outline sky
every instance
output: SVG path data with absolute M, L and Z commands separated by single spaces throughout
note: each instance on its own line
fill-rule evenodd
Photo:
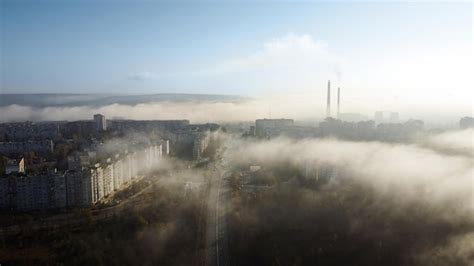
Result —
M 297 95 L 314 93 L 323 99 L 328 78 L 334 86 L 341 86 L 347 105 L 375 104 L 381 107 L 423 109 L 441 106 L 465 113 L 471 111 L 474 87 L 472 80 L 473 66 L 472 2 L 379 2 L 339 1 L 335 2 L 235 1 L 212 2 L 196 1 L 3 1 L 1 3 L 1 21 L 0 93 L 123 93 L 127 94 L 178 93 L 225 94 L 257 97 L 271 95 Z

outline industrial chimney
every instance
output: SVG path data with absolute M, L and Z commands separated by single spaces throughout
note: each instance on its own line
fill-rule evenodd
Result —
M 338 87 L 337 96 L 337 117 L 339 120 L 340 110 L 340 87 Z
M 330 117 L 331 115 L 331 109 L 330 104 L 331 106 L 331 102 L 330 97 L 331 99 L 330 92 L 330 80 L 328 80 L 327 97 L 327 112 L 326 117 Z

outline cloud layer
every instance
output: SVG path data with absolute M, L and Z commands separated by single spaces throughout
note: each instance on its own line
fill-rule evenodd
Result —
M 458 153 L 456 154 L 467 155 L 473 157 L 474 155 L 474 129 L 467 129 L 459 131 L 449 131 L 431 136 L 425 141 L 424 145 L 443 152 Z
M 204 74 L 224 77 L 230 80 L 236 80 L 236 84 L 239 84 L 242 89 L 246 90 L 250 88 L 255 89 L 262 93 L 267 93 L 296 91 L 301 92 L 321 84 L 325 84 L 326 79 L 340 79 L 344 62 L 342 58 L 329 51 L 327 43 L 322 40 L 314 39 L 311 35 L 290 33 L 277 38 L 274 38 L 264 43 L 260 49 L 250 54 L 239 57 L 226 60 L 222 63 L 203 72 Z
M 261 250 L 273 251 L 272 255 L 290 264 L 303 258 L 307 264 L 322 257 L 334 261 L 367 261 L 390 258 L 394 260 L 386 265 L 405 265 L 401 262 L 411 262 L 415 265 L 471 265 L 474 254 L 474 158 L 473 154 L 453 152 L 444 148 L 450 147 L 455 149 L 469 147 L 474 136 L 474 130 L 465 130 L 438 134 L 419 144 L 391 144 L 376 142 L 358 142 L 324 139 L 289 140 L 284 138 L 261 141 L 229 139 L 230 146 L 227 152 L 227 160 L 236 166 L 261 165 L 265 171 L 265 176 L 275 185 L 257 197 L 250 195 L 236 202 L 238 209 L 233 215 L 236 239 L 243 238 L 235 247 L 244 254 L 240 257 L 245 262 L 268 259 L 268 254 L 260 252 L 256 254 L 248 246 L 257 245 Z M 332 169 L 329 183 L 313 187 L 311 181 L 316 180 L 315 169 Z M 325 251 L 317 255 L 301 251 L 302 246 L 308 250 L 315 247 Z M 281 253 L 273 247 L 282 245 L 297 246 Z
M 267 117 L 287 117 L 296 118 L 321 117 L 318 115 L 323 114 L 321 106 L 314 106 L 314 102 L 305 97 L 296 96 L 292 97 L 288 96 L 287 98 L 275 98 L 264 100 L 252 100 L 235 102 L 225 101 L 207 101 L 167 102 L 145 103 L 135 105 L 113 104 L 98 107 L 94 106 L 55 107 L 36 108 L 28 106 L 16 105 L 11 105 L 0 108 L 0 122 L 19 121 L 76 120 L 91 119 L 94 113 L 100 113 L 104 115 L 108 118 L 118 117 L 128 119 L 187 119 L 193 122 L 219 122 L 252 121 L 258 118 Z
M 149 71 L 143 71 L 141 72 L 137 72 L 132 74 L 128 76 L 127 75 L 127 79 L 131 80 L 142 81 L 146 80 L 153 79 L 157 78 L 157 74 L 153 72 Z
M 474 183 L 474 173 L 473 158 L 469 156 L 463 156 L 447 155 L 415 145 L 393 145 L 376 142 L 353 142 L 330 139 L 318 139 L 294 141 L 286 139 L 277 139 L 272 141 L 253 143 L 238 142 L 235 146 L 230 161 L 239 162 L 245 161 L 254 164 L 281 163 L 290 162 L 296 165 L 315 165 L 328 164 L 342 170 L 341 178 L 348 177 L 373 188 L 381 194 L 389 198 L 396 198 L 401 205 L 406 205 L 412 202 L 421 203 L 434 210 L 441 216 L 448 220 L 461 218 L 474 221 L 473 187 Z M 464 141 L 469 142 L 473 135 Z

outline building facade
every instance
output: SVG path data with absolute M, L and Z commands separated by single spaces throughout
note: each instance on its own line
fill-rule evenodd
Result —
M 11 175 L 0 177 L 0 209 L 26 211 L 81 206 L 89 206 L 97 203 L 115 191 L 124 187 L 134 180 L 138 179 L 156 166 L 163 155 L 163 142 L 137 148 L 131 153 L 127 150 L 112 157 L 96 163 L 91 163 L 97 160 L 94 153 L 81 152 L 67 158 L 69 170 L 62 174 L 54 173 L 33 176 L 17 175 Z
M 105 116 L 104 116 L 100 114 L 95 114 L 93 117 L 95 124 L 96 131 L 100 132 L 101 131 L 106 131 L 107 129 L 107 125 Z

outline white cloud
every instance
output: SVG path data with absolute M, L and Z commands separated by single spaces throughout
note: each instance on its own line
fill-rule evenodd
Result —
M 143 103 L 134 105 L 114 104 L 99 106 L 82 106 L 60 107 L 55 106 L 39 108 L 17 105 L 12 105 L 0 107 L 0 122 L 17 121 L 73 120 L 90 119 L 94 113 L 103 113 L 107 118 L 116 117 L 121 117 L 129 119 L 188 119 L 194 122 L 244 121 L 252 121 L 258 118 L 268 116 L 270 111 L 273 117 L 284 116 L 303 118 L 315 116 L 314 105 L 309 102 L 299 98 L 290 98 L 293 100 L 272 98 L 265 100 L 252 100 L 235 102 L 217 101 L 163 102 Z
M 318 84 L 324 84 L 327 79 L 339 79 L 342 73 L 343 59 L 329 51 L 326 41 L 314 39 L 311 35 L 305 34 L 301 35 L 290 33 L 284 36 L 272 39 L 264 43 L 260 49 L 249 55 L 227 60 L 221 64 L 206 72 L 223 75 L 229 74 L 238 80 L 240 86 L 250 86 L 260 90 L 291 89 L 302 91 L 302 89 L 313 88 Z M 248 84 L 242 84 L 242 80 L 246 80 Z
M 268 40 L 252 53 L 225 60 L 214 66 L 201 71 L 192 72 L 198 77 L 197 82 L 204 80 L 211 81 L 211 86 L 220 87 L 250 95 L 263 96 L 270 94 L 283 94 L 316 93 L 321 98 L 325 98 L 326 81 L 330 78 L 334 87 L 342 86 L 345 112 L 367 112 L 372 113 L 377 110 L 394 111 L 406 113 L 413 112 L 424 115 L 434 112 L 449 116 L 471 114 L 472 98 L 472 77 L 468 73 L 472 68 L 472 53 L 466 54 L 464 47 L 448 46 L 437 49 L 428 47 L 421 49 L 416 47 L 408 48 L 400 47 L 392 50 L 388 53 L 381 53 L 374 46 L 374 52 L 367 54 L 367 52 L 344 54 L 335 53 L 330 43 L 310 35 L 289 33 L 285 35 Z M 314 104 L 325 103 L 321 101 Z
M 359 183 L 367 185 L 373 188 L 382 195 L 397 200 L 401 206 L 415 202 L 424 204 L 432 208 L 442 217 L 448 220 L 454 220 L 458 218 L 473 221 L 472 212 L 474 208 L 472 197 L 474 167 L 472 157 L 467 156 L 449 155 L 421 147 L 417 145 L 393 144 L 374 142 L 356 142 L 331 139 L 323 139 L 291 140 L 283 138 L 262 142 L 254 142 L 236 141 L 228 155 L 230 162 L 260 164 L 280 164 L 288 162 L 298 165 L 309 165 L 328 164 L 333 165 L 343 173 L 342 178 L 349 178 Z M 470 139 L 465 139 L 464 143 L 470 143 Z
M 141 81 L 145 80 L 154 79 L 158 77 L 156 73 L 149 71 L 143 71 L 141 72 L 137 72 L 132 74 L 128 76 L 127 75 L 127 79 L 132 80 Z
M 329 67 L 336 62 L 336 58 L 328 53 L 327 48 L 327 43 L 319 40 L 315 40 L 309 35 L 302 35 L 288 34 L 288 35 L 270 40 L 263 45 L 263 49 L 249 56 L 233 60 L 227 63 L 230 69 L 243 70 L 265 68 L 275 69 L 282 68 L 304 68 L 316 65 L 322 65 L 325 67 Z
M 450 131 L 434 135 L 428 138 L 424 144 L 425 146 L 430 147 L 437 150 L 449 152 L 453 153 L 471 155 L 469 156 L 474 157 L 474 129 L 466 129 L 459 131 Z

